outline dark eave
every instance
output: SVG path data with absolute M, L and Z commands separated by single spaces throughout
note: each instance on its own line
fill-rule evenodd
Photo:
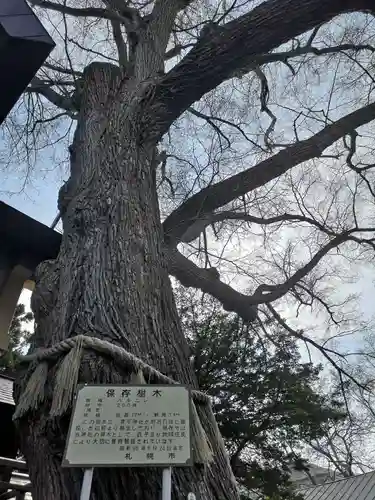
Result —
M 48 34 L 25 0 L 0 0 L 0 89 L 1 93 L 0 108 L 0 124 L 2 123 L 38 70 L 51 52 L 55 45 L 52 39 Z
M 38 264 L 45 260 L 54 259 L 57 257 L 61 243 L 61 234 L 19 211 L 0 201 L 0 253 L 7 256 L 11 260 L 13 265 L 21 265 L 33 271 Z

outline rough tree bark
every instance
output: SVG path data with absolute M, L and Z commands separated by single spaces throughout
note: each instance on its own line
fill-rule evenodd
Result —
M 61 251 L 56 261 L 44 263 L 38 268 L 32 306 L 37 325 L 32 348 L 48 347 L 65 338 L 81 334 L 99 337 L 126 348 L 159 370 L 181 382 L 196 386 L 195 378 L 191 368 L 186 344 L 177 314 L 168 273 L 181 263 L 176 261 L 169 267 L 172 252 L 163 245 L 176 243 L 163 235 L 156 192 L 157 144 L 174 119 L 203 94 L 230 77 L 233 71 L 249 63 L 249 57 L 259 52 L 259 43 L 263 53 L 343 11 L 355 10 L 354 0 L 308 1 L 303 12 L 297 0 L 285 1 L 291 12 L 287 30 L 275 30 L 280 12 L 285 20 L 285 6 L 276 8 L 279 2 L 271 0 L 238 21 L 233 21 L 213 34 L 211 38 L 198 41 L 197 46 L 167 75 L 162 75 L 164 54 L 176 13 L 188 4 L 189 0 L 156 1 L 152 19 L 138 31 L 138 41 L 129 60 L 128 72 L 108 63 L 93 63 L 85 69 L 79 99 L 77 127 L 71 149 L 71 177 L 60 191 L 59 204 L 64 230 Z M 49 399 L 40 408 L 20 421 L 21 447 L 29 465 L 34 500 L 78 499 L 82 471 L 60 467 L 70 415 L 58 420 L 49 418 Z M 177 470 L 174 479 L 174 498 L 184 499 L 189 490 L 206 500 L 234 500 L 238 497 L 228 462 L 220 443 L 211 435 L 214 448 L 214 463 L 208 467 Z M 95 472 L 92 496 L 94 500 L 112 499 L 155 500 L 160 490 L 160 472 L 131 469 L 99 470 Z M 125 383 L 130 375 L 118 370 L 109 360 L 87 352 L 80 370 L 80 382 Z M 249 306 L 242 297 L 240 301 L 228 300 L 229 307 L 250 318 Z M 223 301 L 229 288 L 212 284 L 210 294 L 220 289 Z M 175 228 L 170 228 L 170 235 L 179 233 L 177 226 L 187 222 L 171 218 Z M 361 0 L 358 10 L 370 8 L 370 0 Z M 191 216 L 190 225 L 199 217 L 199 207 Z M 53 3 L 34 0 L 34 4 L 45 6 Z M 28 374 L 24 375 L 18 386 L 23 386 Z M 211 76 L 202 80 L 208 67 Z M 256 28 L 264 34 L 258 40 Z M 105 4 L 111 6 L 117 3 L 109 0 Z M 50 366 L 50 384 L 54 368 Z M 35 88 L 35 92 L 44 92 L 43 88 Z M 212 278 L 202 275 L 207 282 Z
M 100 337 L 130 350 L 151 365 L 179 381 L 196 386 L 195 378 L 190 365 L 188 353 L 178 317 L 163 253 L 161 227 L 155 184 L 155 143 L 148 140 L 143 127 L 145 115 L 138 98 L 130 102 L 131 89 L 125 87 L 118 93 L 121 77 L 119 69 L 109 64 L 93 64 L 85 70 L 83 91 L 77 128 L 71 150 L 71 177 L 60 193 L 59 202 L 64 228 L 62 247 L 57 261 L 42 264 L 37 273 L 37 286 L 31 302 L 37 325 L 33 341 L 33 347 L 49 346 L 69 336 L 80 334 Z M 28 462 L 35 500 L 78 498 L 82 471 L 60 468 L 68 420 L 52 423 L 48 418 L 48 409 L 47 405 L 21 424 L 22 448 Z M 93 486 L 92 499 L 155 499 L 160 488 L 160 472 L 141 471 L 134 469 L 96 470 Z M 224 452 L 218 443 L 215 451 L 216 459 L 210 470 L 196 468 L 175 473 L 174 488 L 176 498 L 185 498 L 189 491 L 194 491 L 205 499 L 236 498 L 236 491 Z M 80 382 L 127 382 L 129 374 L 119 372 L 110 361 L 92 356 L 86 356 L 80 374 Z M 140 133 L 145 139 L 140 143 Z

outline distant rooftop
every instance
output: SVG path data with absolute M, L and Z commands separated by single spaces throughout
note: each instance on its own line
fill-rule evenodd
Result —
M 4 375 L 0 374 L 0 403 L 8 404 L 14 406 L 13 393 L 13 379 Z
M 312 486 L 308 487 L 304 486 L 299 489 L 305 500 L 375 500 L 375 471 L 369 473 L 338 480 L 339 481 L 329 482 L 316 486 Z
M 342 478 L 343 476 L 339 473 L 334 470 L 326 468 L 313 464 L 309 464 L 308 471 L 302 470 L 297 470 L 292 468 L 290 480 L 297 485 L 303 486 L 304 485 L 310 486 L 311 485 L 317 485 L 322 484 L 327 482 L 331 482 Z

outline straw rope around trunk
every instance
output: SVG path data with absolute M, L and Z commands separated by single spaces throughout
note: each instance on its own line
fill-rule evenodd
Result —
M 66 413 L 72 405 L 76 392 L 81 362 L 84 350 L 89 349 L 108 356 L 120 367 L 128 369 L 131 373 L 131 383 L 143 384 L 147 381 L 156 384 L 174 385 L 179 383 L 160 372 L 137 357 L 122 348 L 100 339 L 83 335 L 79 335 L 62 341 L 49 348 L 39 350 L 21 359 L 21 364 L 29 363 L 32 373 L 25 388 L 20 395 L 13 417 L 14 421 L 24 416 L 30 411 L 35 411 L 45 400 L 45 387 L 48 377 L 48 362 L 54 360 L 60 361 L 55 376 L 52 401 L 50 411 L 50 417 L 59 417 Z M 205 421 L 209 422 L 210 427 L 208 434 L 219 436 L 219 431 L 212 410 L 209 396 L 200 391 L 191 390 L 192 400 L 192 421 L 191 425 L 194 462 L 202 464 L 212 462 L 212 447 L 198 415 L 196 404 L 208 415 Z

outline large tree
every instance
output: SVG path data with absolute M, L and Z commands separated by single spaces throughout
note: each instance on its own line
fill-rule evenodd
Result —
M 368 156 L 356 161 L 356 147 L 364 147 L 355 130 L 374 119 L 375 104 L 371 101 L 372 83 L 366 89 L 368 100 L 351 94 L 353 86 L 361 86 L 368 76 L 370 63 L 358 61 L 362 78 L 346 83 L 350 101 L 345 107 L 327 94 L 326 100 L 335 104 L 322 110 L 302 107 L 288 122 L 295 125 L 295 134 L 277 126 L 267 78 L 267 65 L 282 64 L 298 78 L 301 60 L 311 67 L 310 58 L 333 57 L 332 67 L 359 53 L 373 53 L 370 41 L 363 42 L 358 22 L 369 27 L 375 10 L 373 0 L 274 0 L 263 1 L 123 0 L 30 0 L 61 42 L 38 76 L 33 79 L 18 109 L 23 114 L 11 117 L 7 130 L 17 147 L 8 157 L 12 160 L 23 145 L 27 160 L 58 138 L 70 138 L 72 120 L 75 128 L 69 149 L 70 175 L 59 192 L 58 205 L 63 227 L 62 245 L 57 260 L 39 265 L 32 302 L 36 325 L 32 348 L 45 348 L 78 334 L 105 339 L 132 352 L 164 373 L 193 387 L 197 385 L 174 301 L 169 275 L 218 299 L 226 310 L 235 312 L 247 322 L 255 321 L 258 312 L 271 313 L 282 323 L 276 302 L 285 297 L 301 305 L 320 304 L 335 318 L 318 285 L 327 273 L 319 268 L 326 257 L 342 248 L 361 255 L 374 248 L 373 225 L 357 213 L 361 192 L 370 189 L 371 161 Z M 80 473 L 60 467 L 67 420 L 49 417 L 50 398 L 19 421 L 23 454 L 27 457 L 36 500 L 78 498 Z M 273 246 L 260 267 L 257 255 L 244 274 L 250 280 L 235 287 L 220 279 L 217 269 L 209 269 L 210 253 L 207 249 L 207 229 L 231 231 L 241 223 L 243 231 L 259 224 L 274 231 L 288 224 L 301 229 L 299 242 L 308 244 L 309 252 L 293 254 L 292 244 Z M 191 488 L 206 499 L 238 498 L 221 445 L 213 441 L 214 461 L 208 468 L 176 471 L 174 495 L 182 499 Z M 155 498 L 160 474 L 136 470 L 96 471 L 93 499 L 132 497 L 138 500 Z M 104 356 L 86 352 L 79 374 L 80 382 L 126 382 L 126 375 Z M 348 186 L 354 202 L 343 204 L 338 188 L 330 190 L 321 169 L 339 172 L 350 170 L 360 181 Z M 330 34 L 329 25 L 336 16 L 352 14 L 354 28 L 351 40 L 338 29 Z M 308 192 L 319 173 L 329 194 L 327 215 L 316 194 Z M 217 136 L 210 147 L 203 135 L 193 133 L 197 122 L 211 126 Z M 203 234 L 203 261 L 194 257 L 188 246 Z M 260 125 L 250 132 L 243 123 L 255 118 Z M 261 116 L 256 111 L 260 104 L 252 100 L 259 81 Z M 305 192 L 298 191 L 303 173 L 307 182 Z M 276 184 L 282 188 L 278 198 L 270 191 Z M 192 133 L 183 132 L 192 115 Z M 178 144 L 190 153 L 180 158 Z M 231 120 L 232 107 L 240 110 L 236 119 Z M 297 120 L 304 122 L 303 132 L 298 132 Z M 331 197 L 337 202 L 335 216 L 332 211 Z M 328 28 L 318 43 L 320 32 L 326 23 Z M 159 189 L 171 187 L 172 197 Z M 301 337 L 301 332 L 289 328 L 290 333 Z M 312 76 L 305 84 L 317 85 Z M 29 134 L 20 142 L 21 130 Z M 172 181 L 167 169 L 173 169 Z

